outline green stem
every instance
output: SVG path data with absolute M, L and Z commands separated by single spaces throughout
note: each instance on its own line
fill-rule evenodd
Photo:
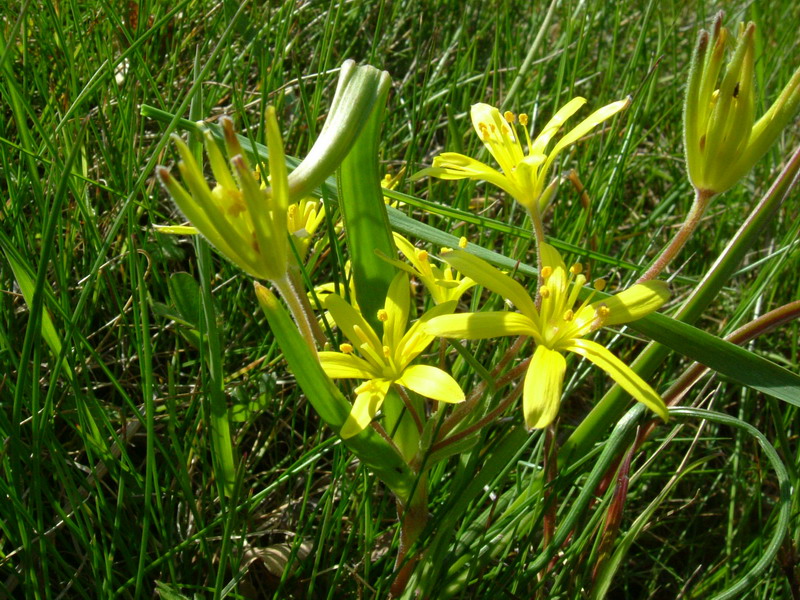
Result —
M 420 416 L 404 388 L 399 385 L 395 385 L 394 388 L 402 400 L 407 411 L 410 414 L 419 434 L 422 434 L 424 427 Z

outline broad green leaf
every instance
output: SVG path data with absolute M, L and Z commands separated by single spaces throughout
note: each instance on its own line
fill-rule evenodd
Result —
M 380 133 L 390 80 L 385 74 L 385 83 L 362 131 L 338 171 L 338 198 L 344 221 L 357 300 L 364 316 L 377 333 L 382 331 L 382 325 L 377 318 L 377 311 L 382 308 L 395 271 L 391 268 L 376 254 L 376 250 L 390 257 L 397 255 L 380 183 L 382 177 L 378 164 Z
M 202 306 L 200 300 L 200 286 L 191 274 L 185 272 L 177 272 L 170 275 L 169 282 L 169 289 L 171 298 L 182 320 L 196 328 L 199 327 L 200 321 L 202 317 Z

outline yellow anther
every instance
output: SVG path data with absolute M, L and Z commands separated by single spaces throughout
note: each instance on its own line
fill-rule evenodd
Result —
M 572 321 L 574 314 L 573 310 L 569 309 L 564 313 L 563 317 L 564 321 Z
M 509 123 L 514 123 L 516 119 L 516 117 L 513 112 L 509 111 L 505 111 L 503 115 L 505 120 Z
M 391 349 L 387 346 L 383 346 L 382 350 L 383 350 L 384 357 L 389 358 L 391 354 Z
M 552 267 L 548 266 L 544 266 L 541 270 L 541 276 L 543 279 L 547 279 L 551 275 L 553 271 Z
M 459 247 L 463 249 L 466 248 L 468 242 L 466 237 L 462 236 L 463 237 L 460 237 L 458 245 L 459 245 Z
M 570 267 L 570 271 L 573 275 L 577 275 L 583 272 L 583 265 L 580 263 L 575 263 Z
M 488 141 L 491 135 L 488 126 L 484 123 L 479 123 L 479 135 L 483 141 Z
M 550 289 L 546 286 L 544 285 L 540 287 L 539 292 L 540 297 L 544 299 L 548 298 L 550 295 Z
M 525 128 L 528 124 L 528 115 L 524 113 L 522 113 L 518 116 L 520 124 Z
M 453 249 L 448 247 L 442 247 L 440 251 L 441 254 L 445 254 L 449 253 L 453 251 Z
M 607 284 L 606 280 L 605 280 L 601 278 L 594 281 L 593 285 L 594 289 L 601 292 L 605 289 Z
M 427 251 L 423 250 L 419 250 L 417 253 L 417 258 L 420 262 L 424 263 L 428 261 L 428 255 Z
M 388 321 L 389 316 L 387 311 L 384 309 L 380 309 L 377 313 L 377 317 L 381 322 L 385 322 Z
M 354 352 L 354 348 L 351 344 L 347 343 L 344 343 L 340 344 L 339 349 L 342 353 L 346 354 L 350 354 Z
M 610 314 L 610 310 L 607 306 L 603 305 L 602 304 L 599 308 L 598 306 L 597 312 L 598 316 L 603 319 L 607 318 Z

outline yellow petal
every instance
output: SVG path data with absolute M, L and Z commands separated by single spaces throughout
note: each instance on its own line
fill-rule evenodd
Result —
M 523 392 L 523 410 L 526 426 L 532 429 L 544 428 L 551 424 L 557 415 L 560 405 L 566 362 L 562 354 L 543 345 L 537 346 L 526 374 Z
M 598 308 L 603 305 L 608 308 L 610 314 L 603 320 L 603 325 L 612 325 L 626 323 L 639 319 L 658 309 L 668 300 L 670 295 L 666 282 L 658 280 L 652 280 L 641 284 L 637 284 L 611 297 L 592 303 L 592 308 Z
M 438 305 L 427 311 L 411 326 L 400 341 L 395 354 L 399 363 L 400 368 L 404 368 L 432 342 L 435 336 L 429 333 L 425 328 L 428 322 L 432 319 L 438 316 L 450 313 L 455 309 L 457 303 L 454 301 L 448 301 Z
M 586 103 L 586 99 L 577 96 L 561 108 L 542 129 L 540 134 L 536 137 L 530 150 L 531 154 L 544 154 L 547 146 L 552 138 L 569 118 L 576 112 Z
M 384 329 L 384 340 L 386 345 L 391 348 L 395 348 L 405 333 L 410 309 L 410 291 L 408 275 L 401 271 L 395 275 L 389 287 L 384 307 L 387 319 L 383 325 Z
M 597 110 L 579 124 L 559 140 L 550 155 L 551 157 L 559 152 L 564 148 L 574 143 L 601 123 L 610 118 L 627 107 L 630 103 L 630 99 L 625 99 L 605 106 Z
M 340 432 L 340 436 L 345 440 L 359 433 L 369 425 L 386 397 L 390 383 L 389 380 L 375 379 L 367 382 L 356 388 L 357 396 L 350 413 Z
M 629 367 L 606 348 L 598 343 L 584 339 L 576 339 L 564 348 L 586 358 L 605 371 L 626 391 L 638 401 L 643 403 L 657 414 L 666 422 L 668 418 L 668 410 L 661 397 Z
M 446 254 L 442 256 L 446 262 L 477 283 L 509 300 L 523 313 L 533 318 L 537 313 L 533 300 L 526 290 L 518 283 L 483 260 L 464 251 L 457 250 Z
M 444 402 L 453 403 L 463 402 L 465 398 L 464 394 L 459 385 L 449 374 L 438 368 L 427 365 L 412 365 L 405 369 L 402 375 L 396 382 L 425 397 Z
M 509 177 L 481 162 L 474 159 L 458 153 L 446 152 L 434 158 L 433 166 L 419 173 L 414 177 L 427 175 L 447 180 L 471 179 L 482 180 L 489 182 L 504 190 L 516 198 L 521 192 Z
M 347 338 L 351 341 L 354 346 L 359 347 L 366 342 L 376 351 L 382 355 L 382 345 L 374 331 L 361 314 L 343 299 L 335 294 L 330 294 L 323 302 L 324 307 L 330 312 L 335 322 Z M 364 333 L 366 340 L 356 333 L 356 325 Z
M 320 364 L 327 375 L 332 379 L 343 378 L 371 379 L 376 377 L 374 370 L 368 362 L 354 355 L 337 352 L 324 351 L 319 353 Z
M 506 176 L 510 177 L 516 167 L 524 157 L 522 147 L 511 127 L 497 108 L 483 103 L 472 105 L 470 113 L 473 126 L 487 150 L 491 153 L 500 166 Z
M 567 291 L 567 268 L 559 252 L 552 245 L 543 242 L 539 247 L 542 266 L 551 268 L 552 272 L 545 282 L 552 295 L 549 303 L 561 307 L 564 303 L 562 297 Z
M 486 339 L 500 336 L 521 335 L 529 335 L 539 339 L 540 336 L 534 322 L 524 314 L 504 311 L 489 311 L 491 312 L 465 313 L 439 316 L 429 321 L 425 326 L 425 330 L 434 336 L 464 339 Z
M 174 226 L 154 225 L 155 230 L 160 233 L 172 235 L 195 235 L 200 234 L 196 227 L 190 226 Z
M 238 231 L 232 228 L 225 217 L 217 208 L 199 167 L 186 146 L 186 155 L 191 162 L 181 161 L 178 166 L 184 180 L 190 188 L 190 193 L 180 185 L 167 169 L 161 167 L 157 168 L 158 177 L 180 210 L 208 241 L 230 260 L 249 273 L 260 277 L 254 260 L 255 255 L 252 249 L 243 247 L 242 239 Z M 182 155 L 185 144 L 176 135 L 173 139 Z

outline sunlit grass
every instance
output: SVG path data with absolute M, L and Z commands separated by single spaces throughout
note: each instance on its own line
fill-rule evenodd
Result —
M 288 155 L 304 156 L 316 139 L 328 109 L 340 64 L 348 57 L 386 69 L 393 78 L 380 155 L 387 172 L 407 171 L 396 191 L 414 196 L 401 210 L 424 223 L 531 265 L 536 261 L 525 213 L 488 184 L 406 179 L 446 149 L 489 161 L 469 123 L 469 106 L 480 101 L 532 115 L 540 125 L 575 94 L 588 98 L 588 112 L 631 94 L 632 105 L 609 127 L 567 150 L 555 170 L 575 169 L 586 195 L 565 179 L 544 222 L 567 260 L 583 260 L 613 288 L 630 286 L 680 224 L 694 197 L 683 166 L 681 111 L 688 60 L 699 28 L 708 26 L 719 4 L 703 2 L 560 3 L 543 29 L 548 4 L 516 2 L 283 3 L 157 4 L 25 1 L 3 9 L 0 55 L 0 191 L 0 279 L 0 598 L 104 598 L 165 597 L 384 598 L 392 581 L 397 540 L 395 499 L 319 420 L 297 387 L 259 310 L 250 279 L 202 243 L 157 233 L 152 225 L 183 222 L 154 176 L 155 165 L 175 163 L 164 122 L 140 116 L 142 103 L 194 121 L 229 114 L 254 141 L 266 142 L 261 124 L 267 105 L 276 105 Z M 666 486 L 672 486 L 618 567 L 609 598 L 712 597 L 757 563 L 776 524 L 770 518 L 778 493 L 773 472 L 753 439 L 726 425 L 677 420 L 657 431 L 635 460 L 618 543 Z M 426 539 L 442 576 L 462 558 L 497 548 L 498 555 L 470 563 L 459 598 L 573 597 L 592 589 L 600 535 L 615 485 L 599 491 L 595 507 L 581 516 L 557 566 L 540 580 L 526 569 L 541 552 L 541 522 L 501 551 L 483 521 L 517 500 L 512 515 L 539 514 L 540 496 L 524 497 L 542 467 L 544 436 L 510 429 L 523 421 L 516 406 L 484 433 L 477 449 L 435 466 L 430 476 L 432 524 Z M 798 236 L 800 216 L 794 191 L 697 325 L 720 337 L 800 295 Z M 689 294 L 770 184 L 799 139 L 797 120 L 741 184 L 717 199 L 671 269 L 673 308 Z M 687 398 L 755 425 L 775 445 L 789 472 L 797 511 L 797 408 L 717 377 L 706 377 Z M 798 66 L 800 7 L 788 1 L 765 10 L 756 3 L 725 4 L 728 24 L 751 19 L 758 25 L 756 77 L 763 110 Z M 561 443 L 611 386 L 609 379 L 578 360 L 570 363 L 558 436 Z M 221 493 L 209 422 L 215 395 L 228 403 L 237 465 L 232 494 Z M 336 203 L 326 197 L 329 214 L 309 277 L 341 283 L 348 250 L 335 231 Z M 754 598 L 792 598 L 799 585 L 792 561 L 800 536 L 795 520 L 778 563 L 759 580 Z M 792 322 L 750 343 L 748 348 L 797 373 L 800 329 Z M 597 457 L 609 442 L 609 430 L 585 463 L 557 477 L 557 523 L 565 519 Z M 671 353 L 648 382 L 663 393 L 690 361 Z M 630 330 L 601 338 L 623 359 L 635 358 L 645 341 Z M 491 365 L 511 343 L 504 339 L 463 345 L 482 365 Z M 451 371 L 466 390 L 481 380 L 468 361 L 454 358 Z M 491 523 L 512 540 L 519 522 Z M 520 70 L 540 29 L 543 40 L 524 71 Z M 430 202 L 462 211 L 466 217 L 426 207 Z

